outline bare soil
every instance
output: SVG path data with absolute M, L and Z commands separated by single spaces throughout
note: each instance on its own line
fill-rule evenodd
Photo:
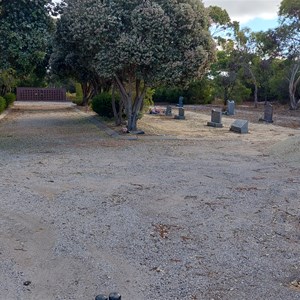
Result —
M 258 123 L 263 110 L 238 107 L 234 117 L 223 116 L 223 128 L 206 127 L 212 107 L 186 107 L 186 121 L 160 115 L 145 115 L 138 124 L 146 135 L 121 134 L 115 137 L 108 136 L 109 130 L 90 112 L 81 111 L 67 104 L 16 103 L 8 115 L 0 121 L 0 299 L 7 300 L 94 299 L 96 295 L 118 291 L 124 300 L 223 299 L 300 299 L 300 234 L 300 206 L 299 202 L 300 150 L 299 112 L 282 114 L 276 107 L 273 124 Z M 249 133 L 241 135 L 229 131 L 230 124 L 237 118 L 249 120 Z

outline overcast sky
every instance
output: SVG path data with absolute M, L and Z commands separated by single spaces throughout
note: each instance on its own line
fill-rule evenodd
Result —
M 275 25 L 277 14 L 281 0 L 203 0 L 206 7 L 212 5 L 219 6 L 227 10 L 230 16 L 232 21 L 239 21 L 241 25 L 246 25 L 251 24 L 256 21 L 262 24 L 260 26 L 272 27 L 273 21 Z M 264 25 L 261 21 L 266 20 Z

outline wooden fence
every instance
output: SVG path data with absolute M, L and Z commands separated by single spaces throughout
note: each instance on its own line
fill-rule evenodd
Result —
M 66 90 L 63 88 L 34 88 L 21 87 L 17 88 L 17 101 L 52 101 L 63 102 L 67 101 L 66 96 Z

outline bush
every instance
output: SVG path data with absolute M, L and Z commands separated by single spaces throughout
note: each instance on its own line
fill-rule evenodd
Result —
M 163 102 L 174 103 L 178 103 L 180 95 L 181 96 L 183 96 L 184 92 L 182 89 L 175 87 L 160 87 L 156 89 L 155 88 L 155 92 L 153 96 L 153 101 L 156 102 Z
M 112 104 L 112 96 L 111 94 L 107 92 L 104 92 L 96 96 L 92 99 L 92 108 L 97 114 L 101 116 L 110 118 L 114 117 L 113 113 Z M 115 95 L 116 101 L 116 107 L 117 111 L 119 109 L 118 106 L 119 100 L 118 95 Z
M 75 102 L 75 104 L 80 106 L 81 104 L 82 106 L 83 100 L 83 93 L 82 88 L 80 83 L 76 83 L 75 85 L 76 97 L 71 99 L 74 104 Z
M 185 92 L 184 97 L 186 101 L 186 103 L 191 104 L 208 104 L 212 103 L 213 99 L 213 90 L 211 82 L 205 78 L 201 79 L 203 80 L 196 80 L 190 84 L 186 91 Z
M 13 103 L 16 99 L 16 95 L 13 93 L 7 93 L 4 97 L 4 98 L 6 101 L 6 108 L 13 104 Z
M 6 108 L 6 100 L 2 97 L 0 95 L 0 115 Z
M 150 88 L 147 88 L 145 96 L 143 101 L 143 105 L 142 112 L 146 112 L 149 111 L 149 107 L 154 105 L 153 96 L 155 92 L 155 90 Z

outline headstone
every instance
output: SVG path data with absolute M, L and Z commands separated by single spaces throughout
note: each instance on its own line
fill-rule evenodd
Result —
M 172 108 L 169 104 L 166 108 L 165 115 L 168 116 L 172 116 Z
M 244 133 L 248 133 L 248 121 L 246 120 L 235 120 L 232 125 L 231 124 L 230 131 L 231 131 L 243 134 Z
M 179 98 L 178 107 L 183 107 L 183 98 L 184 100 L 183 96 L 180 96 Z
M 268 101 L 265 106 L 264 113 L 264 117 L 263 121 L 270 123 L 274 122 L 273 121 L 273 107 Z
M 235 113 L 235 101 L 231 100 L 227 100 L 227 115 L 234 115 Z
M 221 123 L 222 113 L 221 111 L 212 110 L 211 115 L 211 122 L 209 122 L 208 121 L 207 126 L 217 127 L 219 128 L 223 127 L 223 124 Z
M 184 108 L 180 107 L 179 108 L 179 114 L 173 118 L 183 120 L 185 119 L 184 112 Z

